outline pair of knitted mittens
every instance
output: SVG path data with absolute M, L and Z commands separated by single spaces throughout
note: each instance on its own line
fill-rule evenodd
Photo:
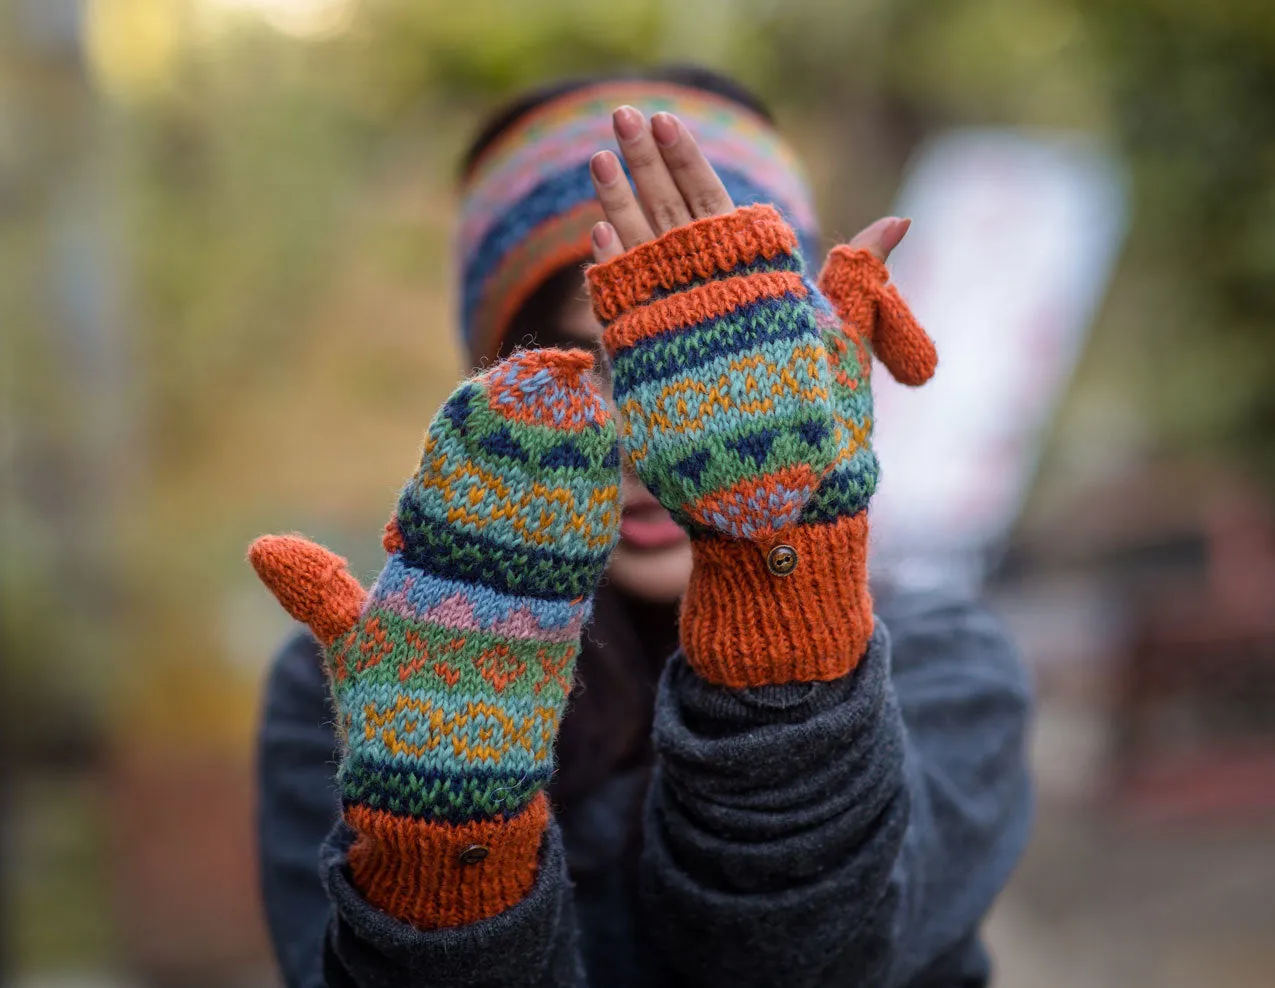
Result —
M 298 536 L 263 536 L 248 551 L 257 573 L 292 616 L 309 625 L 324 649 L 343 750 L 338 773 L 345 821 L 356 834 L 348 855 L 351 880 L 372 905 L 421 929 L 452 927 L 495 915 L 523 899 L 533 885 L 548 810 L 544 788 L 553 770 L 553 748 L 594 590 L 617 538 L 619 518 L 619 452 L 614 422 L 589 372 L 593 358 L 579 350 L 522 352 L 459 387 L 429 426 L 418 469 L 403 490 L 383 540 L 389 559 L 369 593 L 347 572 L 345 560 Z
M 403 490 L 383 542 L 389 559 L 369 594 L 334 553 L 296 536 L 264 537 L 249 549 L 255 570 L 291 615 L 309 625 L 324 648 L 343 749 L 339 773 L 345 820 L 356 836 L 348 854 L 351 880 L 372 905 L 423 929 L 451 927 L 493 916 L 520 901 L 533 886 L 548 811 L 544 788 L 553 770 L 553 747 L 592 597 L 618 535 L 620 470 L 617 431 L 584 352 L 545 350 L 517 354 L 457 389 L 429 426 L 418 470 Z M 588 272 L 594 308 L 603 325 L 628 452 L 641 479 L 691 534 L 695 561 L 682 615 L 682 642 L 690 664 L 710 682 L 734 687 L 833 679 L 855 668 L 873 627 L 866 573 L 866 508 L 878 476 L 871 436 L 870 360 L 874 352 L 900 381 L 919 385 L 934 371 L 935 351 L 870 253 L 843 247 L 833 250 L 816 287 L 804 273 L 795 235 L 772 208 L 758 205 L 681 227 Z
M 773 207 L 760 205 L 693 222 L 588 270 L 594 312 L 605 327 L 604 344 L 612 362 L 616 403 L 624 422 L 623 442 L 641 480 L 691 535 L 694 565 L 682 613 L 680 637 L 689 662 L 706 680 L 733 687 L 839 678 L 855 667 L 873 630 L 866 571 L 867 508 L 879 471 L 872 446 L 871 360 L 874 353 L 903 384 L 919 385 L 932 376 L 937 360 L 933 345 L 889 282 L 885 265 L 866 249 L 834 248 L 816 285 L 807 277 L 794 233 Z

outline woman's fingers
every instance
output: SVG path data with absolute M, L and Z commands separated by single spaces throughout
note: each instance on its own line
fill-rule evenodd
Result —
M 609 151 L 600 151 L 594 155 L 590 162 L 590 171 L 596 195 L 609 222 L 618 236 L 623 250 L 654 238 L 654 234 L 648 221 L 634 196 L 632 189 L 615 155 Z
M 607 222 L 599 222 L 592 227 L 591 238 L 593 255 L 595 263 L 603 263 L 619 256 L 624 250 L 619 238 L 611 224 Z
M 593 248 L 595 259 L 600 262 L 694 219 L 726 213 L 734 207 L 728 192 L 689 131 L 674 115 L 664 112 L 655 114 L 649 124 L 638 109 L 625 105 L 613 112 L 613 129 L 637 192 L 631 187 L 618 158 L 610 151 L 600 151 L 591 158 L 590 170 L 595 192 L 605 214 L 607 232 L 595 226 Z M 611 239 L 604 244 L 598 240 L 609 232 Z
M 910 227 L 912 220 L 893 217 L 885 217 L 876 221 L 860 232 L 850 241 L 849 246 L 859 248 L 866 248 L 880 260 L 885 261 L 902 240 Z
M 688 222 L 691 218 L 683 194 L 671 176 L 646 120 L 640 111 L 630 106 L 622 106 L 613 113 L 613 129 L 637 190 L 639 202 L 655 233 L 660 234 Z
M 670 113 L 663 112 L 652 115 L 651 130 L 664 161 L 691 216 L 697 218 L 727 213 L 733 209 L 733 203 L 722 182 L 699 148 L 693 137 L 677 117 Z

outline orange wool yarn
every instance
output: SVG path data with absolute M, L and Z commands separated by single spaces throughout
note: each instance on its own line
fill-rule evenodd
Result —
M 345 819 L 358 835 L 349 852 L 350 879 L 371 905 L 403 921 L 424 930 L 463 926 L 498 914 L 524 900 L 535 882 L 540 846 L 550 812 L 543 790 L 518 815 L 456 824 L 396 815 L 362 805 L 346 806 Z
M 659 239 L 638 246 L 606 264 L 592 266 L 587 271 L 590 293 L 595 313 L 604 324 L 609 324 L 622 314 L 650 300 L 658 290 L 669 291 L 697 280 L 705 280 L 762 257 L 772 260 L 777 254 L 796 251 L 798 238 L 773 206 L 763 204 L 740 208 L 729 214 L 697 220 L 663 234 Z
M 249 560 L 260 578 L 293 618 L 308 625 L 322 644 L 327 647 L 352 628 L 360 616 L 367 592 L 349 572 L 346 559 L 300 536 L 263 536 L 252 543 L 248 551 Z
M 382 537 L 382 546 L 387 554 L 392 554 L 396 552 L 401 552 L 405 545 L 405 541 L 398 523 L 397 512 L 385 524 Z
M 771 684 L 834 680 L 851 672 L 863 654 L 874 627 L 866 564 L 868 525 L 865 511 L 829 524 L 797 526 L 778 533 L 769 545 L 727 540 L 693 540 L 693 569 L 681 616 L 681 642 L 689 663 L 705 680 L 731 688 L 747 688 Z M 772 575 L 765 562 L 769 548 L 786 543 L 797 552 L 797 566 L 789 576 Z
M 819 289 L 834 305 L 845 323 L 865 335 L 876 356 L 899 383 L 919 387 L 931 378 L 937 366 L 937 353 L 933 342 L 921 327 L 889 279 L 888 270 L 883 262 L 865 249 L 841 245 L 831 251 L 819 279 Z
M 607 326 L 604 332 L 604 345 L 610 354 L 631 347 L 648 338 L 720 317 L 760 299 L 780 297 L 788 293 L 800 298 L 806 297 L 807 289 L 800 274 L 793 272 L 762 272 L 732 278 L 727 281 L 711 281 L 660 299 L 626 313 Z

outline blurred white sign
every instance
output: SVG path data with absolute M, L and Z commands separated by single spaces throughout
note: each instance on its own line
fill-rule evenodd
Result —
M 940 138 L 923 147 L 901 191 L 895 215 L 913 217 L 913 228 L 891 259 L 893 279 L 938 347 L 939 367 L 934 380 L 918 390 L 897 386 L 879 366 L 873 376 L 877 417 L 875 439 L 882 465 L 882 484 L 872 507 L 874 554 L 889 567 L 970 566 L 1004 538 L 1019 513 L 1036 464 L 1041 435 L 1077 360 L 1124 235 L 1126 198 L 1123 174 L 1113 157 L 1075 136 L 998 131 L 959 131 Z

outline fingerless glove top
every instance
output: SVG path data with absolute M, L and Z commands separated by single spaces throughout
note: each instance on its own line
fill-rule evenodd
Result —
M 872 412 L 870 373 L 873 348 L 899 380 L 916 384 L 928 379 L 936 363 L 934 348 L 888 281 L 885 267 L 865 250 L 834 249 L 817 287 L 807 276 L 794 234 L 773 207 L 760 205 L 693 222 L 588 270 L 588 280 L 595 313 L 604 326 L 604 345 L 612 360 L 616 402 L 623 419 L 623 443 L 641 480 L 691 535 L 695 564 L 682 612 L 681 637 L 689 661 L 707 679 L 734 687 L 836 678 L 853 669 L 872 631 L 872 615 L 866 575 L 867 505 L 876 487 L 878 464 L 871 446 Z

